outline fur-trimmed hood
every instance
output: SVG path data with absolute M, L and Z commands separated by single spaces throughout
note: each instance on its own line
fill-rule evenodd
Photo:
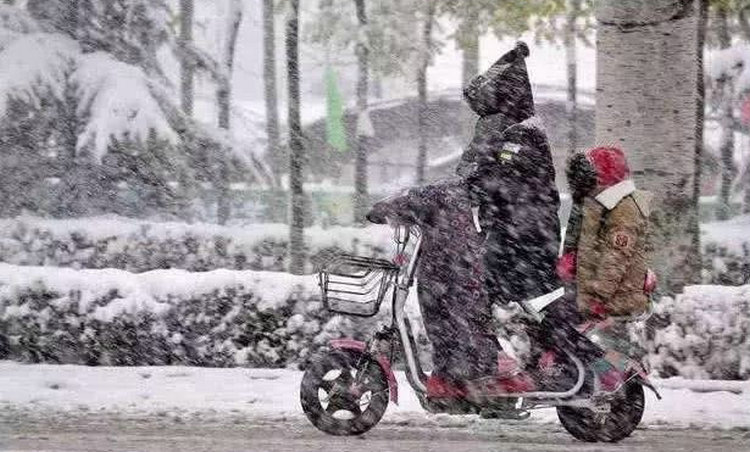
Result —
M 612 210 L 627 196 L 632 195 L 635 202 L 644 217 L 649 217 L 652 197 L 652 193 L 644 191 L 637 190 L 635 184 L 631 179 L 627 179 L 608 188 L 599 193 L 599 194 L 594 198 L 608 210 Z

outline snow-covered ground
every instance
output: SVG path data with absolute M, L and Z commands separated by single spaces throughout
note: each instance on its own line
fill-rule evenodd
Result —
M 93 412 L 114 413 L 136 416 L 199 416 L 204 413 L 213 416 L 241 414 L 251 419 L 303 418 L 297 395 L 302 372 L 283 369 L 222 369 L 179 367 L 90 367 L 61 365 L 28 365 L 11 362 L 0 362 L 0 409 L 10 408 L 43 412 L 67 412 L 78 414 Z M 664 398 L 659 402 L 648 390 L 644 425 L 651 426 L 718 428 L 750 428 L 750 382 L 695 382 L 675 379 L 656 381 Z M 383 422 L 387 424 L 410 425 L 462 425 L 476 421 L 476 416 L 431 415 L 424 413 L 402 374 L 398 374 L 400 394 L 400 405 L 391 404 Z M 530 422 L 544 424 L 557 422 L 554 410 L 546 409 L 534 412 Z

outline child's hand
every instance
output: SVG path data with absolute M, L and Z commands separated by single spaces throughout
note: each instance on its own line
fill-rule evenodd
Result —
M 644 292 L 647 294 L 652 294 L 656 290 L 657 284 L 657 278 L 655 273 L 649 268 L 645 276 L 644 285 Z
M 577 257 L 576 252 L 568 252 L 559 258 L 557 262 L 556 268 L 557 274 L 561 281 L 566 282 L 573 282 L 576 277 L 576 265 Z

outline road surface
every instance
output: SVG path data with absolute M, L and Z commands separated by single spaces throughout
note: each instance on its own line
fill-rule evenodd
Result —
M 463 423 L 454 421 L 444 426 L 384 422 L 365 435 L 354 438 L 331 437 L 317 431 L 302 417 L 286 418 L 249 419 L 242 414 L 207 414 L 183 416 L 167 413 L 150 416 L 85 412 L 72 414 L 68 412 L 52 413 L 7 409 L 0 413 L 0 451 L 131 451 L 146 452 L 171 450 L 185 452 L 211 451 L 286 452 L 416 451 L 455 452 L 515 451 L 622 451 L 627 450 L 668 452 L 685 451 L 717 452 L 750 451 L 750 430 L 741 428 L 728 430 L 673 429 L 667 426 L 636 430 L 632 437 L 618 444 L 586 444 L 574 440 L 557 424 L 529 424 L 516 421 L 474 420 Z

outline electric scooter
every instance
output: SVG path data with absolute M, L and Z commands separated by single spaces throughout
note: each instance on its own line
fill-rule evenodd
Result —
M 390 401 L 398 405 L 399 391 L 392 364 L 397 350 L 404 359 L 406 377 L 423 408 L 430 413 L 477 414 L 495 410 L 517 420 L 527 417 L 530 410 L 554 406 L 564 428 L 577 439 L 589 442 L 605 441 L 616 442 L 629 436 L 641 421 L 645 405 L 644 386 L 660 396 L 648 379 L 648 371 L 637 346 L 613 349 L 613 343 L 622 340 L 607 334 L 614 320 L 579 327 L 579 340 L 609 356 L 614 354 L 620 362 L 623 378 L 616 388 L 603 389 L 593 368 L 581 357 L 580 346 L 576 341 L 563 341 L 555 351 L 559 365 L 558 379 L 552 387 L 531 392 L 494 394 L 490 397 L 469 397 L 442 399 L 430 397 L 426 387 L 427 375 L 421 367 L 412 328 L 405 312 L 407 296 L 413 284 L 423 235 L 417 226 L 393 225 L 397 254 L 393 261 L 342 254 L 330 260 L 318 274 L 324 306 L 332 312 L 368 318 L 379 313 L 382 301 L 391 296 L 390 322 L 365 342 L 349 339 L 331 340 L 328 350 L 315 356 L 303 375 L 300 395 L 303 411 L 315 427 L 331 435 L 357 435 L 367 432 L 381 420 Z M 535 322 L 544 322 L 545 308 L 565 295 L 561 289 L 545 296 L 519 303 L 524 313 Z

